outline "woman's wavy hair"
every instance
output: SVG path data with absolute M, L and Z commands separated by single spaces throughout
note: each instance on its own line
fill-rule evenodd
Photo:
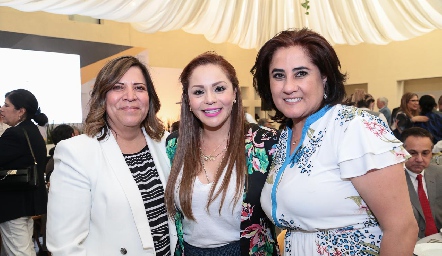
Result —
M 16 89 L 5 94 L 5 98 L 9 100 L 16 110 L 18 110 L 22 108 L 25 109 L 25 120 L 29 120 L 33 119 L 39 126 L 45 126 L 48 122 L 48 118 L 45 113 L 41 113 L 38 102 L 34 94 L 27 90 L 23 89 Z
M 109 134 L 109 127 L 107 122 L 106 103 L 106 95 L 112 88 L 125 74 L 131 67 L 139 67 L 146 81 L 147 90 L 149 97 L 149 109 L 146 117 L 139 126 L 144 127 L 148 135 L 153 139 L 157 141 L 160 141 L 165 131 L 163 123 L 156 115 L 160 109 L 161 104 L 156 92 L 149 72 L 145 65 L 139 60 L 132 56 L 122 56 L 109 61 L 99 72 L 93 87 L 89 104 L 90 109 L 85 121 L 84 133 L 91 137 L 98 136 L 98 140 L 103 140 Z
M 409 109 L 407 105 L 410 100 L 414 97 L 418 97 L 419 96 L 415 93 L 409 92 L 405 92 L 401 98 L 400 110 L 406 114 L 409 118 L 411 118 L 418 115 L 419 114 L 418 110 L 413 110 Z
M 195 219 L 192 212 L 192 194 L 194 181 L 196 176 L 203 171 L 201 163 L 200 152 L 201 143 L 200 138 L 200 131 L 202 128 L 202 123 L 190 110 L 189 97 L 188 93 L 189 85 L 189 80 L 193 72 L 197 67 L 205 65 L 215 65 L 222 69 L 236 91 L 236 102 L 232 107 L 228 146 L 223 159 L 218 169 L 223 170 L 227 165 L 227 170 L 223 179 L 220 181 L 222 172 L 217 172 L 209 197 L 206 208 L 219 196 L 222 195 L 220 211 L 224 202 L 228 185 L 236 165 L 236 185 L 235 204 L 240 199 L 242 192 L 246 174 L 244 129 L 244 113 L 238 79 L 234 67 L 225 59 L 221 56 L 213 52 L 206 52 L 194 58 L 183 70 L 180 76 L 180 81 L 182 85 L 182 97 L 178 143 L 165 193 L 167 210 L 171 217 L 176 213 L 174 197 L 175 188 L 179 185 L 179 199 L 181 208 L 184 215 L 188 218 L 193 220 Z M 181 183 L 177 185 L 177 180 L 182 169 Z M 215 192 L 216 184 L 221 181 L 221 187 Z
M 288 119 L 276 107 L 273 100 L 270 88 L 269 68 L 274 54 L 278 49 L 298 46 L 302 47 L 314 65 L 317 66 L 322 76 L 326 77 L 327 81 L 324 90 L 327 98 L 323 100 L 321 107 L 325 105 L 334 105 L 342 103 L 346 95 L 344 84 L 347 75 L 340 72 L 340 62 L 335 51 L 326 39 L 319 34 L 306 28 L 301 29 L 286 30 L 279 33 L 265 43 L 259 51 L 257 55 L 255 63 L 251 70 L 253 77 L 253 86 L 258 93 L 262 100 L 266 102 L 275 110 L 275 115 L 271 118 L 278 122 L 284 122 Z

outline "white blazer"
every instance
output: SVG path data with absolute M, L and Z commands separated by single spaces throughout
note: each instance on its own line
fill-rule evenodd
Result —
M 101 141 L 84 135 L 76 136 L 70 139 L 62 141 L 57 145 L 54 157 L 54 171 L 51 175 L 47 217 L 47 248 L 54 256 L 63 255 L 155 255 L 154 245 L 142 198 L 137 185 L 133 178 L 115 139 L 111 133 L 107 138 Z M 170 164 L 165 149 L 165 140 L 168 134 L 165 134 L 160 142 L 153 141 L 143 129 L 144 134 L 161 181 L 165 189 L 170 169 Z M 177 239 L 175 225 L 169 218 L 169 225 L 171 248 L 171 253 L 173 254 Z

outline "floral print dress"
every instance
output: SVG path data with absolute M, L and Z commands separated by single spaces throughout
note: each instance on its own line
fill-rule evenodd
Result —
M 261 191 L 266 179 L 271 165 L 274 152 L 278 138 L 278 134 L 276 130 L 259 126 L 255 124 L 250 124 L 246 130 L 245 141 L 245 149 L 247 168 L 247 178 L 248 186 L 244 188 L 243 199 L 242 204 L 241 223 L 240 227 L 241 231 L 238 235 L 240 239 L 241 255 L 255 255 L 260 256 L 275 255 L 279 255 L 279 250 L 276 241 L 274 225 L 265 214 L 262 209 L 260 201 Z M 183 217 L 182 213 L 178 210 L 175 219 L 178 237 L 178 243 L 174 255 L 184 255 L 184 250 Z M 176 132 L 168 136 L 166 143 L 166 150 L 170 160 L 172 162 L 177 146 L 178 133 Z M 208 228 L 208 234 L 210 234 L 210 228 Z
M 301 142 L 290 156 L 291 123 L 281 134 L 271 170 L 262 192 L 261 200 L 263 209 L 276 225 L 287 230 L 284 248 L 284 255 L 310 256 L 315 255 L 337 256 L 344 255 L 378 255 L 382 232 L 378 222 L 352 184 L 350 178 L 363 175 L 373 169 L 379 169 L 405 161 L 408 156 L 400 141 L 395 138 L 386 124 L 378 118 L 360 109 L 353 107 L 337 105 L 333 107 L 326 106 L 316 113 L 308 117 L 302 131 Z

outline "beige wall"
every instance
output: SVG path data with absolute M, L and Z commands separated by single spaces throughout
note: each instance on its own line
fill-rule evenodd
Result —
M 253 49 L 246 50 L 230 43 L 214 44 L 209 42 L 201 35 L 188 34 L 180 30 L 150 34 L 141 33 L 133 29 L 129 24 L 109 21 L 105 20 L 101 25 L 70 21 L 66 15 L 58 15 L 41 12 L 27 13 L 4 7 L 0 7 L 0 30 L 23 33 L 109 43 L 138 47 L 147 49 L 149 53 L 149 66 L 181 69 L 196 55 L 209 50 L 213 50 L 224 56 L 234 65 L 237 70 L 241 86 L 248 87 L 248 93 L 249 97 L 244 100 L 244 105 L 251 110 L 260 105 L 260 100 L 255 99 L 253 89 L 251 88 L 252 80 L 249 72 L 255 59 L 257 51 Z M 442 78 L 442 30 L 437 30 L 425 35 L 407 41 L 390 43 L 384 46 L 364 44 L 354 46 L 342 45 L 336 45 L 335 48 L 340 58 L 343 70 L 349 74 L 348 84 L 367 84 L 368 90 L 374 97 L 384 96 L 389 98 L 391 109 L 398 104 L 403 91 L 403 85 L 402 81 L 426 78 Z
M 424 78 L 438 78 L 442 77 L 442 30 L 436 30 L 425 35 L 405 41 L 397 42 L 393 42 L 387 45 L 376 45 L 362 44 L 354 46 L 334 46 L 341 61 L 342 69 L 348 72 L 349 78 L 347 82 L 350 84 L 368 84 L 368 91 L 375 97 L 386 96 L 389 100 L 389 106 L 392 108 L 399 105 L 403 91 L 400 81 L 414 80 L 413 85 L 419 84 L 418 87 L 425 89 L 427 84 Z M 430 92 L 434 85 L 427 88 Z M 432 79 L 433 83 L 441 79 Z M 442 88 L 442 83 L 439 83 L 440 88 Z M 421 85 L 418 80 L 422 81 Z

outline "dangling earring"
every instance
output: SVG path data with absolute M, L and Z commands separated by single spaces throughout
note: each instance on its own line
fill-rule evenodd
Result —
M 236 99 L 234 99 L 233 103 L 235 104 L 236 103 Z
M 191 106 L 190 108 L 189 106 L 189 111 L 192 112 Z
M 327 97 L 327 86 L 328 84 L 326 80 L 324 83 L 324 95 L 323 96 L 324 100 L 327 99 L 328 95 Z

